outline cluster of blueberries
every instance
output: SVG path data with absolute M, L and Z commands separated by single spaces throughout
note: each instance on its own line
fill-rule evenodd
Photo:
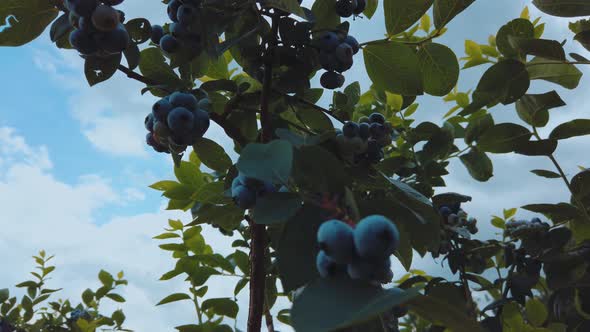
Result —
M 399 232 L 392 220 L 380 215 L 372 215 L 363 219 L 354 227 L 340 220 L 330 220 L 322 223 L 317 234 L 317 239 L 320 249 L 316 261 L 316 266 L 321 277 L 326 278 L 346 274 L 352 279 L 361 280 L 373 283 L 388 283 L 393 279 L 390 257 L 397 249 L 399 244 Z
M 276 187 L 271 183 L 262 181 L 252 178 L 247 177 L 240 173 L 232 182 L 231 191 L 232 198 L 236 204 L 238 206 L 243 209 L 249 209 L 254 207 L 258 198 L 263 196 L 268 193 L 276 192 Z
M 70 320 L 74 322 L 78 321 L 79 319 L 83 319 L 87 321 L 91 321 L 93 319 L 92 318 L 89 312 L 85 310 L 80 308 L 75 308 L 70 314 Z
M 69 34 L 69 42 L 77 51 L 83 55 L 91 55 L 106 56 L 123 52 L 127 47 L 130 40 L 129 34 L 123 24 L 125 17 L 122 11 L 114 9 L 113 6 L 121 4 L 124 0 L 66 0 L 65 5 L 70 12 L 69 17 L 70 22 L 75 29 Z
M 338 0 L 335 5 L 336 13 L 340 16 L 344 18 L 349 17 L 353 15 L 360 15 L 365 9 L 367 4 L 365 0 Z
M 171 0 L 168 4 L 167 11 L 169 19 L 174 23 L 169 25 L 169 33 L 166 33 L 163 27 L 159 25 L 153 25 L 152 28 L 151 40 L 156 44 L 166 53 L 171 54 L 177 52 L 182 48 L 188 49 L 198 55 L 202 49 L 202 40 L 199 33 L 192 31 L 193 24 L 198 21 L 200 14 L 201 0 Z
M 454 232 L 451 236 L 447 232 L 447 227 L 460 228 L 464 228 L 471 234 L 476 234 L 478 231 L 476 218 L 469 218 L 467 213 L 461 209 L 461 204 L 459 203 L 449 205 L 444 205 L 439 207 L 439 213 L 442 218 L 441 240 L 438 254 L 445 255 L 449 253 L 452 249 L 450 241 L 450 237 L 454 236 Z
M 358 163 L 364 160 L 372 163 L 376 163 L 383 159 L 384 155 L 383 148 L 391 144 L 392 140 L 393 128 L 390 123 L 386 122 L 384 116 L 379 113 L 374 113 L 367 117 L 361 117 L 358 123 L 350 121 L 345 123 L 341 131 L 337 130 L 336 140 L 340 154 L 342 158 L 352 163 Z
M 506 223 L 506 227 L 505 232 L 506 236 L 517 238 L 530 234 L 535 233 L 544 233 L 549 232 L 550 226 L 547 222 L 542 222 L 540 218 L 535 217 L 530 220 L 517 220 Z
M 319 50 L 319 61 L 322 68 L 326 70 L 320 78 L 320 84 L 327 89 L 335 89 L 343 86 L 345 79 L 342 73 L 350 69 L 353 64 L 353 55 L 357 54 L 360 48 L 358 41 L 353 37 L 342 31 L 329 31 L 321 34 L 314 40 L 314 44 Z
M 180 92 L 175 92 L 157 101 L 153 106 L 152 111 L 145 119 L 145 127 L 149 132 L 146 137 L 147 144 L 153 147 L 155 151 L 160 152 L 180 152 L 185 150 L 187 145 L 191 144 L 196 140 L 204 136 L 210 124 L 209 111 L 211 107 L 210 100 L 206 97 L 199 100 L 193 94 Z

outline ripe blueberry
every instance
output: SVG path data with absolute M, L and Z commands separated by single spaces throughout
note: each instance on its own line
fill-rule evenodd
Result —
M 119 15 L 117 11 L 111 7 L 106 5 L 99 5 L 95 10 L 92 16 L 92 23 L 97 29 L 101 31 L 108 32 L 113 30 L 117 28 L 118 24 L 120 23 L 119 19 Z
M 118 53 L 123 51 L 126 49 L 129 42 L 129 35 L 123 24 L 119 23 L 116 29 L 112 31 L 108 32 L 97 33 L 95 36 L 99 48 L 111 53 Z
M 161 38 L 160 43 L 160 48 L 166 53 L 174 53 L 180 46 L 176 38 L 168 34 L 166 34 Z
M 331 258 L 322 250 L 320 250 L 316 258 L 316 267 L 319 273 L 322 278 L 328 278 L 336 276 L 344 270 L 343 266 L 337 263 Z
M 329 52 L 334 50 L 341 43 L 340 39 L 336 33 L 332 32 L 325 32 L 319 37 L 318 44 L 319 48 L 324 51 L 328 51 Z
M 350 262 L 355 256 L 355 251 L 353 237 L 353 229 L 347 224 L 339 220 L 330 220 L 323 223 L 320 227 L 317 234 L 317 239 L 320 249 L 324 250 L 334 261 L 344 264 Z
M 208 112 L 212 111 L 212 104 L 208 98 L 204 98 L 198 101 L 198 109 Z
M 247 209 L 251 208 L 255 205 L 256 201 L 256 194 L 248 188 L 244 186 L 239 186 L 234 190 L 232 190 L 232 197 L 234 201 L 239 207 L 243 209 Z
M 357 54 L 360 48 L 359 42 L 353 37 L 353 36 L 349 35 L 345 38 L 344 43 L 345 43 L 349 45 L 352 49 L 353 50 L 353 54 Z
M 357 136 L 359 133 L 359 126 L 356 122 L 349 121 L 344 124 L 344 125 L 342 129 L 343 135 L 350 138 Z
M 71 45 L 79 52 L 84 55 L 90 55 L 98 51 L 98 47 L 95 41 L 89 34 L 82 30 L 76 29 L 70 33 L 69 40 Z
M 344 83 L 344 76 L 336 72 L 332 71 L 328 71 L 328 72 L 323 73 L 320 79 L 320 83 L 324 88 L 329 89 L 335 89 L 341 87 Z
M 103 3 L 110 6 L 116 6 L 124 2 L 124 0 L 102 0 Z
M 193 128 L 194 124 L 194 116 L 192 112 L 187 109 L 183 107 L 177 107 L 172 110 L 169 114 L 167 118 L 168 127 L 172 130 L 173 133 L 180 135 L 190 133 Z
M 173 108 L 173 106 L 169 101 L 168 99 L 164 98 L 155 103 L 152 108 L 152 112 L 156 120 L 159 121 L 166 122 L 167 120 L 168 115 Z
M 353 13 L 356 15 L 360 15 L 366 8 L 366 4 L 367 6 L 366 0 L 355 0 L 357 1 L 357 5 Z
M 182 4 L 177 0 L 171 0 L 168 4 L 167 10 L 168 16 L 173 22 L 177 22 L 178 20 L 177 15 L 178 9 Z
M 148 131 L 153 132 L 154 124 L 154 118 L 152 113 L 151 113 L 147 115 L 144 122 L 145 126 Z
M 441 208 L 440 206 L 439 212 L 441 215 L 441 216 L 445 217 L 445 218 L 449 216 L 452 212 L 450 208 L 446 206 L 442 206 Z
M 338 0 L 335 5 L 336 13 L 340 16 L 346 18 L 352 16 L 353 13 L 356 7 L 355 0 L 354 3 L 350 0 Z
M 195 139 L 203 137 L 210 125 L 210 121 L 209 114 L 203 110 L 197 109 L 197 110 L 193 112 L 194 117 L 194 121 L 193 138 Z
M 376 139 L 382 138 L 382 137 L 386 135 L 386 130 L 384 126 L 382 124 L 374 122 L 370 126 L 370 132 L 372 137 Z
M 182 5 L 178 8 L 177 13 L 177 18 L 179 23 L 187 27 L 191 25 L 191 23 L 195 21 L 197 17 L 198 13 L 196 8 L 188 5 Z
M 325 51 L 321 51 L 319 55 L 319 61 L 322 68 L 328 71 L 334 71 L 337 67 L 337 60 L 335 54 L 332 52 Z
M 378 124 L 384 125 L 385 123 L 385 117 L 380 113 L 372 113 L 369 117 L 370 122 L 375 123 L 380 123 Z
M 190 93 L 174 92 L 174 93 L 170 95 L 170 103 L 175 107 L 183 107 L 188 109 L 192 111 L 197 109 L 198 103 L 198 101 L 196 97 Z
M 340 63 L 348 63 L 352 62 L 353 54 L 353 50 L 351 46 L 346 43 L 342 43 L 336 48 L 335 53 L 336 57 Z
M 354 244 L 359 255 L 364 258 L 371 259 L 380 259 L 388 257 L 395 252 L 399 243 L 399 232 L 397 228 L 390 219 L 380 215 L 372 215 L 361 220 L 357 225 L 354 231 Z
M 154 25 L 152 26 L 151 37 L 151 41 L 156 44 L 158 44 L 161 42 L 160 41 L 165 34 L 165 32 L 162 26 L 158 25 Z
M 87 17 L 91 16 L 93 12 L 98 5 L 98 0 L 66 0 L 66 7 L 72 11 L 79 16 L 83 17 Z
M 367 139 L 370 137 L 370 126 L 368 123 L 364 122 L 359 124 L 359 135 L 361 138 L 366 140 Z

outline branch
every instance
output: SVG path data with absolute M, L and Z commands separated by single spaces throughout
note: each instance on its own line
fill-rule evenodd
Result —
M 265 319 L 268 332 L 275 332 L 273 320 L 273 318 L 271 314 L 269 309 L 265 306 L 266 307 L 264 315 L 265 315 Z
M 299 102 L 303 104 L 311 107 L 324 113 L 333 118 L 339 122 L 344 124 L 346 122 L 334 115 L 332 111 L 329 110 L 324 108 L 304 99 L 304 98 L 297 96 L 292 96 L 275 89 L 273 89 L 274 92 L 279 94 L 286 98 L 293 98 L 297 100 Z
M 118 65 L 118 70 L 124 73 L 130 78 L 138 81 L 143 83 L 147 85 L 158 85 L 158 82 L 155 81 L 133 71 L 127 67 L 123 65 Z

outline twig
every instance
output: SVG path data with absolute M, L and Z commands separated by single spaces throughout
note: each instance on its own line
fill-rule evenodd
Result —
M 143 83 L 147 85 L 158 85 L 158 82 L 155 81 L 133 71 L 123 65 L 118 65 L 118 70 L 126 74 L 128 77 Z

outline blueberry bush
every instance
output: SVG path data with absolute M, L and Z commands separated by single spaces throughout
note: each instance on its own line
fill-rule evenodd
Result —
M 169 200 L 168 210 L 192 211 L 190 221 L 170 220 L 165 232 L 155 237 L 176 262 L 171 270 L 162 274 L 161 280 L 184 279 L 188 291 L 165 296 L 157 305 L 185 301 L 195 308 L 195 320 L 176 327 L 177 331 L 261 331 L 263 323 L 270 332 L 277 320 L 303 332 L 337 331 L 572 332 L 590 331 L 590 171 L 586 169 L 568 177 L 553 152 L 568 138 L 590 134 L 590 119 L 571 119 L 556 126 L 546 138 L 537 130 L 548 125 L 552 109 L 566 105 L 557 90 L 576 89 L 583 75 L 578 66 L 590 64 L 584 55 L 567 52 L 565 42 L 545 39 L 542 18 L 531 19 L 527 9 L 482 41 L 467 40 L 462 56 L 439 41 L 457 15 L 468 15 L 474 0 L 315 0 L 309 9 L 296 0 L 163 0 L 169 22 L 150 22 L 116 9 L 124 0 L 3 0 L 0 4 L 0 18 L 11 24 L 0 33 L 0 46 L 23 46 L 48 30 L 56 47 L 78 53 L 85 61 L 84 73 L 90 86 L 105 82 L 118 72 L 145 85 L 141 93 L 158 97 L 145 119 L 146 141 L 156 152 L 170 154 L 176 179 L 157 182 L 150 186 Z M 530 170 L 540 177 L 563 182 L 571 195 L 559 203 L 532 202 L 520 208 L 538 214 L 531 220 L 516 219 L 517 209 L 508 209 L 489 221 L 502 235 L 478 234 L 478 221 L 462 208 L 472 197 L 444 190 L 449 163 L 460 162 L 475 181 L 486 182 L 494 175 L 493 155 L 509 153 L 547 158 L 555 168 Z M 120 310 L 107 317 L 97 313 L 100 298 L 123 299 L 110 291 L 126 281 L 101 271 L 102 288 L 82 294 L 83 303 L 74 308 L 69 302 L 50 302 L 50 308 L 35 308 L 54 291 L 43 288 L 50 258 L 36 257 L 42 273 L 33 274 L 37 279 L 17 285 L 28 289 L 20 303 L 5 290 L 0 291 L 0 331 L 93 331 L 107 325 L 119 331 L 125 317 Z M 590 51 L 589 1 L 534 0 L 530 2 L 546 15 L 572 18 L 569 37 Z M 452 103 L 452 109 L 440 112 L 441 123 L 417 122 L 413 117 L 424 94 Z M 351 25 L 370 23 L 378 6 L 383 6 L 386 37 L 359 41 L 348 32 Z M 215 252 L 202 233 L 203 225 L 210 225 L 226 236 L 235 251 L 226 257 Z M 411 267 L 415 255 L 442 260 L 451 277 L 430 275 Z M 238 281 L 225 298 L 209 298 L 207 282 L 211 276 L 229 276 Z M 479 66 L 483 73 L 474 89 L 459 92 L 456 87 L 461 72 Z M 371 84 L 366 92 L 357 81 L 345 84 L 348 70 L 359 64 L 360 52 Z M 205 136 L 212 122 L 223 130 L 234 146 L 222 146 Z M 495 106 L 511 106 L 518 116 L 518 123 L 496 121 Z M 535 95 L 527 92 L 540 81 L 552 83 L 556 89 Z M 240 308 L 235 297 L 249 286 L 249 307 Z M 241 309 L 248 312 L 247 325 L 230 324 Z M 407 273 L 397 277 L 392 274 L 392 259 L 399 261 Z M 277 309 L 279 296 L 293 305 Z M 332 99 L 327 108 L 320 105 L 328 93 Z M 240 157 L 230 159 L 230 148 Z

